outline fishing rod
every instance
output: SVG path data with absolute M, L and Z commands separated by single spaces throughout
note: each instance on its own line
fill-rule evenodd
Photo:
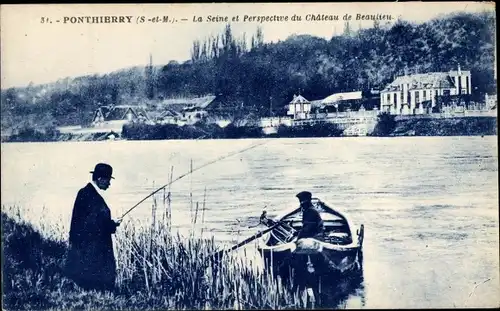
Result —
M 256 144 L 249 147 L 244 148 L 241 150 L 233 152 L 206 163 L 194 169 L 193 169 L 186 173 L 181 175 L 175 179 L 160 187 L 145 197 L 133 206 L 128 210 L 120 217 L 118 219 L 119 222 L 129 213 L 138 206 L 150 197 L 177 181 L 209 165 L 217 162 L 234 155 L 242 153 L 249 150 L 265 144 L 271 140 L 268 140 L 261 143 Z

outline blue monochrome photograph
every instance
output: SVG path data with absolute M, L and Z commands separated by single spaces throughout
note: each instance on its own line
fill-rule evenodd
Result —
M 1 162 L 2 310 L 243 310 L 500 308 L 496 8 L 493 2 L 408 2 L 101 4 L 35 4 L 1 5 Z

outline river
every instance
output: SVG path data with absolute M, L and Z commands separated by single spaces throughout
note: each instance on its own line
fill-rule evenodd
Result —
M 365 225 L 363 305 L 355 305 L 356 297 L 349 298 L 346 307 L 392 308 L 469 307 L 498 307 L 500 294 L 499 267 L 498 173 L 497 136 L 470 137 L 331 138 L 250 140 L 132 141 L 40 143 L 10 143 L 1 145 L 1 197 L 3 208 L 18 205 L 23 216 L 39 226 L 55 228 L 62 235 L 67 234 L 72 205 L 78 190 L 90 180 L 90 172 L 98 161 L 113 165 L 115 178 L 106 194 L 113 216 L 117 217 L 157 187 L 168 182 L 171 170 L 175 178 L 210 161 L 258 143 L 265 144 L 202 168 L 171 185 L 172 224 L 181 230 L 189 230 L 195 217 L 206 234 L 214 235 L 216 239 L 233 243 L 255 233 L 258 217 L 265 206 L 270 216 L 297 205 L 295 193 L 305 190 L 343 212 L 354 222 Z M 152 200 L 148 200 L 126 216 L 125 221 L 148 222 L 151 217 Z

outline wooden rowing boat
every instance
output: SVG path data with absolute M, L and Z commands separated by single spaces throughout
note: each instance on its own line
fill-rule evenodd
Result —
M 264 219 L 263 223 L 269 226 L 275 226 L 278 221 L 281 225 L 276 227 L 261 238 L 258 247 L 259 251 L 263 257 L 267 269 L 271 269 L 275 275 L 279 275 L 284 279 L 293 279 L 306 282 L 316 281 L 320 278 L 328 278 L 332 279 L 350 272 L 362 271 L 362 249 L 364 234 L 364 227 L 362 223 L 354 235 L 350 229 L 354 227 L 346 217 L 317 198 L 312 198 L 313 206 L 320 214 L 324 222 L 324 232 L 312 238 L 304 238 L 297 240 L 295 236 L 302 226 L 302 212 L 300 208 L 282 214 L 272 220 Z

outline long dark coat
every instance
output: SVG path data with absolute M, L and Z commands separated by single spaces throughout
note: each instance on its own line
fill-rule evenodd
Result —
M 68 277 L 72 279 L 80 286 L 87 289 L 112 290 L 115 284 L 116 270 L 116 265 L 113 248 L 112 234 L 116 232 L 117 225 L 111 218 L 110 210 L 102 197 L 101 197 L 92 184 L 88 183 L 85 187 L 79 190 L 74 205 L 72 216 L 69 238 L 69 242 L 70 246 L 67 258 L 65 270 Z

